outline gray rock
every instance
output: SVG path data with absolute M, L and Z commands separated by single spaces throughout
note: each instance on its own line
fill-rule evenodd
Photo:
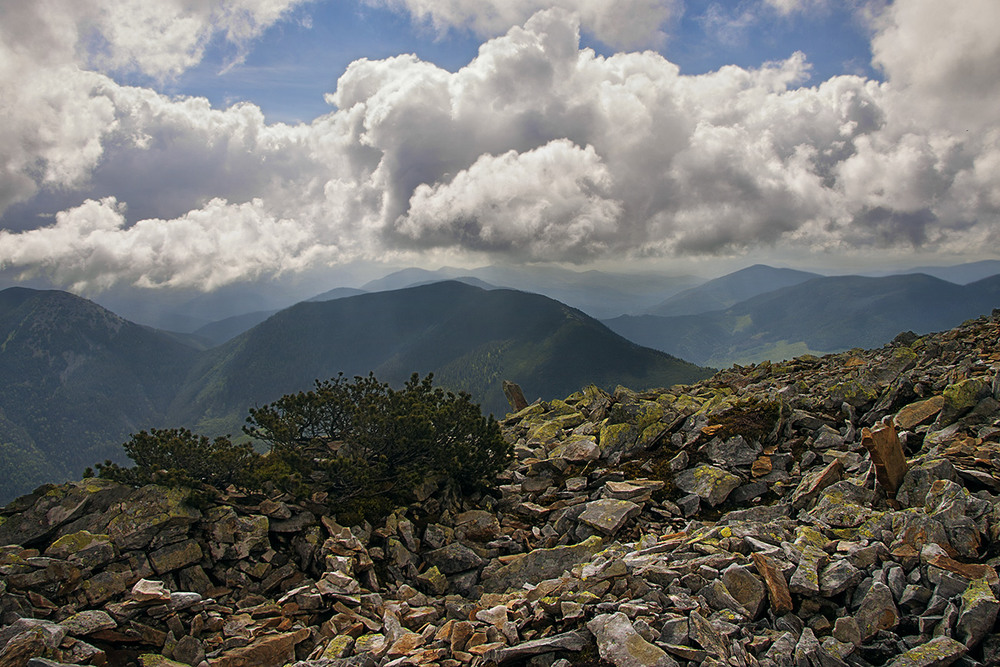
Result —
M 0 655 L 5 647 L 18 636 L 27 633 L 37 635 L 42 645 L 51 649 L 58 647 L 67 633 L 67 629 L 60 625 L 44 620 L 38 619 L 20 618 L 4 628 L 0 628 Z
M 740 505 L 747 503 L 762 496 L 769 491 L 768 483 L 758 480 L 743 484 L 730 493 L 727 499 L 731 502 Z
M 866 641 L 872 637 L 880 630 L 887 630 L 896 627 L 900 617 L 890 590 L 886 585 L 875 581 L 864 596 L 859 609 L 855 615 L 863 640 Z
M 579 652 L 587 646 L 588 642 L 587 638 L 579 632 L 571 631 L 521 643 L 516 645 L 492 650 L 486 653 L 484 657 L 487 662 L 494 662 L 499 665 L 516 660 L 521 660 L 534 656 L 559 651 Z
M 686 470 L 677 475 L 675 479 L 675 485 L 683 491 L 697 495 L 714 507 L 724 502 L 731 492 L 743 482 L 740 478 L 718 467 L 707 465 L 701 465 L 694 469 Z
M 426 552 L 422 555 L 425 561 L 432 566 L 436 566 L 442 574 L 449 575 L 479 567 L 484 563 L 478 554 L 470 548 L 458 542 L 454 542 L 441 548 Z
M 912 466 L 907 471 L 895 498 L 905 507 L 920 507 L 924 505 L 927 493 L 933 483 L 939 480 L 945 480 L 958 481 L 958 476 L 951 462 L 946 459 L 931 459 Z
M 846 560 L 836 560 L 823 568 L 820 574 L 820 589 L 823 595 L 829 597 L 837 595 L 857 585 L 864 577 L 864 573 Z
M 680 498 L 675 502 L 685 518 L 693 516 L 699 512 L 701 505 L 701 498 L 696 494 L 693 493 Z
M 763 613 L 767 602 L 767 588 L 759 578 L 750 572 L 748 568 L 733 564 L 725 569 L 721 574 L 722 581 L 731 595 L 739 602 L 751 620 L 755 619 Z
M 748 444 L 740 434 L 723 441 L 720 437 L 713 439 L 706 448 L 707 455 L 715 464 L 726 466 L 750 466 L 762 452 L 761 444 L 754 442 Z
M 574 565 L 586 561 L 603 548 L 603 542 L 601 538 L 594 536 L 576 545 L 537 549 L 517 557 L 506 564 L 489 565 L 482 573 L 483 585 L 487 592 L 502 592 L 510 588 L 519 588 L 528 582 L 535 582 L 558 577 Z
M 188 665 L 195 666 L 199 665 L 205 659 L 206 655 L 201 642 L 196 638 L 189 635 L 186 635 L 179 639 L 173 651 L 173 659 L 177 661 Z
M 660 648 L 648 642 L 637 633 L 625 613 L 617 612 L 613 614 L 600 614 L 587 623 L 587 628 L 595 637 L 601 658 L 618 667 L 676 667 L 678 663 Z
M 689 615 L 689 633 L 692 639 L 698 643 L 706 652 L 722 661 L 727 661 L 729 657 L 728 645 L 725 639 L 711 622 L 695 610 Z
M 609 536 L 615 535 L 625 524 L 628 520 L 641 513 L 641 506 L 626 500 L 601 499 L 587 503 L 586 508 L 579 516 L 579 521 Z
M 774 641 L 771 646 L 765 654 L 764 658 L 776 667 L 793 667 L 795 664 L 795 652 L 798 642 L 795 634 L 785 631 L 780 634 Z
M 937 637 L 926 643 L 908 650 L 890 663 L 888 667 L 946 667 L 953 663 L 968 652 L 968 648 L 961 643 L 949 637 Z
M 662 624 L 661 631 L 659 640 L 664 643 L 675 645 L 685 645 L 689 640 L 689 623 L 687 617 L 675 614 L 669 614 L 661 618 Z
M 724 583 L 719 578 L 711 581 L 698 592 L 708 603 L 715 610 L 729 610 L 737 613 L 742 614 L 746 611 L 743 606 L 730 592 Z
M 956 626 L 956 638 L 960 640 L 970 649 L 976 647 L 992 630 L 1000 610 L 1000 603 L 994 595 L 986 578 L 971 581 L 962 595 L 962 602 Z

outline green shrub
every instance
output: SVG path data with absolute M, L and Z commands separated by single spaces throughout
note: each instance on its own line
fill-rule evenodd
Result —
M 272 404 L 251 410 L 243 431 L 271 446 L 264 465 L 279 468 L 267 459 L 276 458 L 297 475 L 271 476 L 269 480 L 290 491 L 290 485 L 304 483 L 312 490 L 329 492 L 331 498 L 344 502 L 384 497 L 404 499 L 427 477 L 441 475 L 468 489 L 484 483 L 503 468 L 512 453 L 493 417 L 483 417 L 478 405 L 471 402 L 469 394 L 449 392 L 433 387 L 431 374 L 421 380 L 416 373 L 399 391 L 369 375 L 347 382 L 343 376 L 317 383 L 313 390 L 285 396 Z
M 96 466 L 99 476 L 134 486 L 153 483 L 186 486 L 207 491 L 209 486 L 221 490 L 232 484 L 253 491 L 268 491 L 276 487 L 299 498 L 322 492 L 336 511 L 375 516 L 412 497 L 414 490 L 427 478 L 450 480 L 467 491 L 489 482 L 506 464 L 512 452 L 493 417 L 484 417 L 466 392 L 457 394 L 433 387 L 431 374 L 422 380 L 415 373 L 402 389 L 396 391 L 371 375 L 348 382 L 342 376 L 315 384 L 314 390 L 286 395 L 271 404 L 251 409 L 244 432 L 270 446 L 267 455 L 257 455 L 250 443 L 234 444 L 228 437 L 208 438 L 185 429 L 153 429 L 135 434 L 122 446 L 135 465 L 125 468 L 109 461 Z
M 221 489 L 231 484 L 245 485 L 247 474 L 256 467 L 259 457 L 249 443 L 233 444 L 228 437 L 218 437 L 213 440 L 185 429 L 153 429 L 135 434 L 122 447 L 136 466 L 125 468 L 109 461 L 96 466 L 100 477 L 136 486 L 153 483 L 194 487 L 206 485 Z

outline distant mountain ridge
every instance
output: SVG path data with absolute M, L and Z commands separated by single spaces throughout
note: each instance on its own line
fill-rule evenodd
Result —
M 878 347 L 903 330 L 925 333 L 947 329 L 1000 306 L 1000 274 L 963 286 L 922 274 L 907 274 L 877 278 L 854 276 L 821 277 L 759 295 L 720 311 L 673 317 L 641 316 L 616 318 L 605 322 L 611 329 L 636 342 L 705 365 L 720 367 L 769 359 L 782 359 L 806 353 L 829 353 L 857 347 Z
M 784 268 L 778 268 L 757 264 L 712 280 L 674 295 L 662 303 L 645 311 L 647 315 L 669 316 L 691 315 L 724 309 L 753 297 L 785 287 L 793 286 L 820 276 L 819 274 Z
M 348 377 L 373 371 L 381 380 L 400 385 L 412 373 L 434 373 L 439 385 L 467 390 L 488 411 L 503 415 L 508 409 L 500 385 L 505 378 L 522 384 L 528 397 L 550 397 L 575 391 L 585 384 L 659 386 L 688 382 L 705 376 L 704 369 L 627 341 L 583 313 L 541 295 L 504 289 L 486 290 L 459 282 L 447 281 L 405 289 L 377 292 L 319 303 L 303 302 L 283 311 L 202 357 L 180 394 L 173 415 L 180 422 L 195 423 L 208 432 L 232 424 L 251 404 L 273 401 L 282 394 L 309 386 L 313 380 L 344 372 Z M 311 341 L 311 345 L 286 345 L 289 340 Z
M 42 481 L 78 476 L 86 465 L 122 455 L 119 445 L 129 433 L 143 427 L 164 425 L 162 420 L 198 351 L 169 335 L 129 322 L 89 301 L 65 292 L 13 288 L 0 292 L 0 436 L 0 480 L 5 480 L 3 496 L 29 490 Z
M 375 372 L 379 379 L 399 385 L 413 373 L 435 373 L 436 385 L 469 391 L 486 410 L 503 415 L 508 409 L 501 391 L 502 379 L 521 381 L 528 396 L 547 398 L 569 394 L 587 384 L 657 386 L 702 379 L 709 371 L 626 340 L 579 311 L 542 296 L 509 290 L 488 291 L 454 281 L 413 288 L 298 304 L 276 314 L 221 346 L 203 352 L 185 337 L 134 324 L 85 299 L 63 292 L 12 288 L 0 292 L 0 436 L 0 503 L 45 482 L 78 477 L 85 467 L 108 458 L 122 459 L 120 445 L 132 432 L 153 427 L 189 426 L 208 434 L 238 433 L 249 407 L 310 387 L 315 379 L 325 379 L 342 372 L 349 376 Z
M 637 274 L 611 273 L 593 270 L 580 272 L 554 267 L 523 266 L 519 267 L 487 266 L 471 269 L 446 267 L 433 271 L 417 268 L 404 269 L 365 284 L 363 288 L 369 292 L 403 288 L 447 280 L 478 280 L 488 285 L 538 293 L 579 309 L 594 318 L 606 318 L 628 313 L 642 312 L 678 292 L 702 283 L 703 279 L 690 276 L 670 276 L 662 274 Z

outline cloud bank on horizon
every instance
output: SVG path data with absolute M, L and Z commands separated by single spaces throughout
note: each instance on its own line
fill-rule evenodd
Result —
M 326 97 L 332 110 L 307 124 L 268 123 L 258 106 L 245 102 L 221 109 L 198 97 L 169 97 L 155 87 L 200 62 L 209 46 L 223 44 L 231 63 L 240 63 L 263 33 L 309 3 L 305 0 L 115 1 L 54 0 L 45 4 L 0 0 L 0 227 L 0 267 L 25 277 L 44 276 L 56 284 L 90 292 L 116 284 L 208 288 L 358 259 L 465 253 L 492 260 L 583 262 L 613 259 L 727 256 L 769 247 L 796 253 L 912 252 L 973 253 L 1000 245 L 1000 32 L 1000 3 L 990 0 L 943 3 L 928 0 L 858 3 L 857 11 L 871 26 L 871 53 L 884 81 L 846 74 L 807 86 L 811 65 L 802 53 L 752 68 L 731 66 L 689 76 L 657 51 L 684 10 L 679 0 L 631 0 L 613 5 L 597 0 L 476 0 L 364 0 L 401 11 L 443 36 L 450 30 L 470 30 L 484 39 L 476 57 L 454 73 L 411 55 L 352 62 Z M 824 10 L 824 0 L 759 0 L 759 10 L 786 14 Z M 54 203 L 53 217 L 24 219 L 15 214 L 41 201 Z M 619 51 L 607 57 L 581 46 L 581 32 Z M 125 85 L 114 78 L 124 72 L 148 79 L 148 85 Z

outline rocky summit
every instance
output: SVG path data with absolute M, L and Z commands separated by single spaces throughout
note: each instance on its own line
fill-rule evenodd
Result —
M 135 489 L 95 479 L 40 489 L 9 504 L 0 516 L 0 665 L 283 666 L 312 667 L 414 665 L 612 665 L 619 667 L 702 665 L 819 667 L 881 665 L 900 667 L 999 664 L 1000 556 L 1000 312 L 939 335 L 902 334 L 884 348 L 728 369 L 699 384 L 642 392 L 588 388 L 564 399 L 531 404 L 504 419 L 505 434 L 516 445 L 515 458 L 492 491 L 465 497 L 428 479 L 414 500 L 375 525 L 330 514 L 322 498 L 260 497 L 231 492 L 210 501 L 185 490 L 152 486 Z

